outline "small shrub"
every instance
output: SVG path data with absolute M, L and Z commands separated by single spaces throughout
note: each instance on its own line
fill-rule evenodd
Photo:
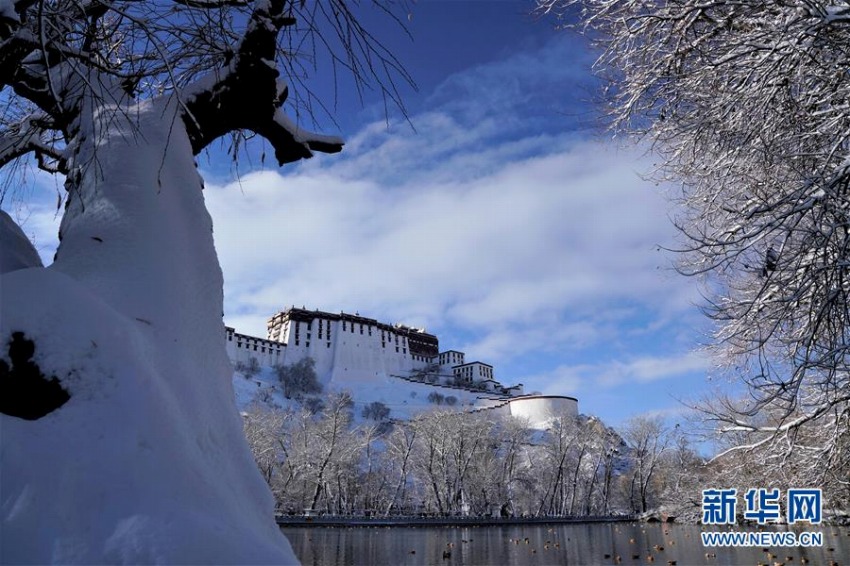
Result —
M 362 411 L 362 417 L 379 422 L 386 420 L 389 416 L 391 410 L 383 403 L 376 401 L 365 406 Z
M 261 372 L 261 367 L 258 361 L 255 357 L 251 357 L 247 362 L 238 362 L 234 365 L 234 369 L 242 374 L 247 379 L 252 378 Z
M 428 395 L 428 401 L 438 405 L 442 405 L 445 400 L 445 396 L 437 392 L 433 392 Z

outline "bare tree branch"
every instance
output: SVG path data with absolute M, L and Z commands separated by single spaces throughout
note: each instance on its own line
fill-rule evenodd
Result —
M 754 450 L 775 442 L 797 447 L 819 442 L 817 435 L 798 434 L 815 423 L 835 425 L 839 420 L 824 420 L 834 409 L 844 410 L 850 388 L 850 201 L 850 86 L 843 71 L 850 63 L 850 28 L 846 27 L 847 7 L 815 0 L 806 3 L 673 0 L 649 3 L 638 0 L 540 0 L 540 10 L 570 18 L 581 13 L 580 25 L 602 50 L 595 70 L 608 81 L 612 129 L 649 140 L 660 161 L 656 179 L 682 186 L 674 200 L 681 205 L 676 223 L 684 238 L 681 272 L 701 278 L 708 298 L 705 310 L 716 322 L 715 344 L 718 358 L 747 384 L 748 402 L 710 408 L 711 414 L 728 424 L 729 432 L 746 432 L 740 444 Z

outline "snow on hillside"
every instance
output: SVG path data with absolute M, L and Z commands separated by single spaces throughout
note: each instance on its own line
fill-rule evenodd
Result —
M 385 376 L 366 376 L 332 380 L 326 385 L 322 395 L 334 392 L 348 392 L 354 402 L 354 418 L 356 423 L 362 421 L 362 408 L 373 402 L 381 402 L 391 410 L 389 418 L 394 419 L 408 420 L 419 413 L 432 410 L 439 407 L 428 400 L 429 394 L 436 392 L 446 397 L 453 396 L 458 400 L 454 408 L 461 410 L 472 410 L 482 406 L 480 402 L 482 397 L 494 398 L 479 392 L 473 392 L 458 388 L 412 382 L 397 377 Z M 247 378 L 240 372 L 234 372 L 233 383 L 238 406 L 241 411 L 247 410 L 253 402 L 273 408 L 298 408 L 300 405 L 294 401 L 285 399 L 277 377 L 272 368 L 264 367 L 257 375 Z

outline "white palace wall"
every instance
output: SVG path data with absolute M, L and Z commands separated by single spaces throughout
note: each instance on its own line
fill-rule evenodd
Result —
M 255 357 L 261 366 L 291 365 L 306 357 L 313 358 L 318 379 L 324 386 L 330 382 L 368 384 L 370 378 L 392 376 L 408 377 L 415 370 L 427 368 L 431 364 L 438 364 L 442 374 L 453 375 L 460 380 L 484 385 L 486 391 L 502 393 L 494 398 L 480 397 L 475 406 L 503 415 L 527 419 L 533 428 L 545 428 L 554 417 L 578 417 L 577 399 L 571 397 L 544 395 L 522 396 L 522 383 L 506 389 L 493 379 L 493 366 L 479 362 L 465 363 L 465 354 L 452 350 L 438 352 L 439 345 L 436 337 L 421 330 L 398 325 L 393 326 L 357 315 L 336 314 L 293 308 L 274 315 L 268 322 L 268 339 L 263 339 L 240 334 L 230 327 L 225 328 L 227 352 L 233 363 L 246 363 Z
M 556 417 L 571 417 L 576 418 L 578 414 L 578 408 L 577 399 L 563 396 L 528 396 L 511 399 L 508 405 L 510 415 L 516 417 L 527 419 L 533 428 L 545 428 L 546 424 Z
M 317 374 L 322 384 L 334 380 L 346 380 L 384 375 L 409 375 L 412 370 L 426 367 L 438 353 L 438 342 L 436 337 L 421 330 L 398 325 L 392 326 L 358 315 L 334 314 L 316 310 L 292 308 L 273 315 L 268 323 L 268 340 L 287 344 L 283 363 L 292 364 L 307 356 L 315 360 Z
M 245 335 L 238 333 L 232 328 L 226 326 L 226 351 L 231 361 L 234 365 L 238 363 L 248 363 L 251 358 L 255 358 L 261 366 L 273 366 L 284 363 L 286 348 L 284 344 L 260 338 Z
M 297 346 L 295 336 L 296 327 L 290 330 L 284 363 L 292 364 L 307 356 L 315 359 L 317 376 L 322 384 L 332 380 L 387 375 L 408 375 L 411 370 L 426 366 L 425 361 L 414 361 L 412 355 L 409 351 L 406 338 L 371 325 L 342 321 L 322 320 L 322 338 L 319 338 L 318 327 L 319 319 L 313 319 L 309 325 L 303 322 L 292 322 L 293 326 L 297 325 L 298 335 Z

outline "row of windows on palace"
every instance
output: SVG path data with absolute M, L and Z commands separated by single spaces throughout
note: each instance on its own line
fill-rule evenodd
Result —
M 326 329 L 329 338 L 330 338 L 331 328 L 331 321 L 325 321 L 322 319 L 318 319 L 318 334 L 321 339 L 324 330 Z M 342 331 L 347 331 L 350 326 L 350 333 L 356 333 L 357 331 L 353 322 L 349 323 L 346 320 L 342 320 Z M 296 321 L 295 326 L 295 331 L 296 337 L 300 332 L 301 321 Z M 364 324 L 359 322 L 359 334 L 364 335 Z M 368 335 L 372 336 L 372 325 L 365 325 Z M 312 331 L 312 321 L 306 323 L 307 331 Z M 382 340 L 384 340 L 388 331 L 381 330 Z M 397 334 L 393 334 L 396 343 L 400 342 Z M 406 342 L 406 338 L 402 336 L 402 340 Z M 289 324 L 287 320 L 287 325 Z
M 285 344 L 259 338 L 250 337 L 229 332 L 227 338 L 228 341 L 232 342 L 235 334 L 237 338 L 237 348 L 243 348 L 243 339 L 244 341 L 244 348 L 256 352 L 264 353 L 279 354 L 283 351 L 281 349 Z M 399 336 L 395 335 L 395 352 L 407 355 L 406 338 L 402 338 L 402 346 L 399 346 Z M 433 358 L 411 354 L 412 359 L 416 361 L 430 362 Z M 296 326 L 295 346 L 300 346 L 300 341 L 298 331 L 298 327 Z M 310 347 L 311 333 L 308 332 L 304 347 Z M 386 343 L 384 339 L 384 331 L 382 331 L 382 347 L 386 348 Z M 319 339 L 322 339 L 322 328 L 320 324 L 319 333 Z M 331 348 L 331 342 L 329 341 L 325 343 L 327 348 Z M 460 355 L 459 359 L 462 361 L 462 354 L 454 352 L 451 353 Z M 330 338 L 330 328 L 328 328 L 328 341 Z M 444 355 L 440 354 L 441 364 Z
M 241 335 L 237 335 L 237 348 L 242 348 L 243 344 L 242 340 L 245 340 L 244 348 L 265 354 L 267 349 L 269 353 L 281 354 L 280 346 L 286 346 L 283 344 L 258 338 L 252 338 Z M 396 336 L 395 352 L 407 355 L 407 350 L 406 346 L 399 347 L 398 342 L 398 336 Z M 308 331 L 305 343 L 305 347 L 310 347 L 310 342 L 312 335 Z M 417 361 L 428 361 L 428 359 L 422 356 L 412 355 L 412 358 Z M 300 346 L 300 337 L 296 331 L 294 346 Z M 233 334 L 228 334 L 228 341 L 233 342 Z M 331 347 L 331 342 L 327 340 L 326 345 L 327 349 Z M 382 347 L 386 348 L 386 342 L 382 340 Z M 323 338 L 320 330 L 319 339 Z M 330 335 L 328 332 L 328 340 L 330 340 Z
M 387 348 L 387 334 L 390 334 L 390 342 L 395 337 L 395 352 L 407 355 L 407 338 L 401 336 L 401 346 L 397 334 L 388 333 L 382 329 L 381 334 L 382 347 Z M 327 321 L 326 326 L 323 319 L 319 319 L 318 328 L 318 339 L 323 340 L 323 333 L 327 334 L 326 348 L 331 348 L 331 321 Z M 301 341 L 300 330 L 300 322 L 296 321 L 295 325 L 294 342 L 294 346 L 299 346 Z M 312 321 L 306 323 L 307 329 L 305 344 L 306 347 L 310 347 L 312 336 Z M 355 323 L 342 320 L 342 331 L 347 331 L 349 326 L 351 333 L 356 333 Z M 413 359 L 419 361 L 428 361 L 424 356 L 412 355 Z M 364 336 L 364 324 L 359 322 L 359 334 Z M 366 325 L 368 336 L 372 336 L 372 325 Z
M 245 341 L 244 346 L 245 349 L 252 350 L 256 352 L 266 353 L 267 349 L 269 354 L 280 354 L 285 345 L 283 344 L 259 338 L 249 337 L 244 335 L 236 334 L 237 340 L 237 348 L 243 348 L 243 340 Z M 233 342 L 234 333 L 228 331 L 227 339 L 229 342 Z
M 493 379 L 493 370 L 489 365 L 476 362 L 458 367 L 453 368 L 453 374 L 457 377 L 463 378 L 470 382 L 475 375 L 473 371 L 475 365 L 479 366 L 479 376 L 486 379 Z

